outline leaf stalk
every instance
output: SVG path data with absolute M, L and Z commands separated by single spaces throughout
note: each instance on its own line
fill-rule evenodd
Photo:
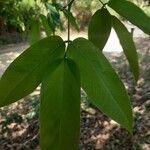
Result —
M 68 16 L 68 41 L 70 41 L 70 18 Z M 69 0 L 68 1 L 68 4 L 67 5 L 69 13 L 71 10 L 72 5 L 74 1 L 74 0 L 69 1 Z

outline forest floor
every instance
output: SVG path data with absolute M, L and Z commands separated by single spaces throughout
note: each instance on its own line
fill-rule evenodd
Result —
M 82 92 L 81 117 L 81 135 L 79 149 L 82 150 L 150 150 L 150 38 L 146 36 L 142 36 L 138 34 L 134 37 L 139 57 L 140 69 L 140 77 L 138 82 L 136 86 L 134 86 L 133 77 L 130 71 L 126 60 L 118 43 L 114 43 L 118 40 L 113 35 L 110 41 L 110 45 L 105 46 L 105 55 L 110 61 L 117 72 L 121 78 L 127 89 L 132 101 L 133 112 L 134 116 L 134 131 L 132 136 L 124 129 L 115 122 L 96 109 L 85 101 L 89 98 Z M 28 96 L 21 100 L 9 106 L 4 107 L 0 109 L 0 150 L 39 150 L 39 123 L 38 119 L 39 107 L 39 87 L 37 90 Z M 0 77 L 6 68 L 28 45 L 24 43 L 17 44 L 13 44 L 0 47 Z M 86 35 L 82 33 L 83 36 L 87 36 Z M 115 50 L 111 51 L 111 48 Z

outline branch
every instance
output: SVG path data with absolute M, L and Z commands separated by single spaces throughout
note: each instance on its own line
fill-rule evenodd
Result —
M 68 7 L 71 6 L 74 1 L 75 0 L 70 0 L 72 1 L 68 2 L 69 3 L 62 8 L 64 9 Z
M 70 41 L 70 20 L 68 16 L 68 41 Z M 68 2 L 67 6 L 68 8 L 69 13 L 71 10 L 72 5 L 74 1 L 75 0 L 71 0 L 72 1 Z M 68 1 L 69 1 L 69 0 L 68 0 Z
M 103 9 L 107 4 L 108 2 L 105 3 L 101 1 L 103 0 L 99 0 L 100 2 L 103 6 Z

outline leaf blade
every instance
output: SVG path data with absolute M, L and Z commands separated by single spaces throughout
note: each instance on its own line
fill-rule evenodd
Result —
M 139 76 L 139 72 L 138 57 L 135 45 L 131 34 L 126 28 L 116 17 L 112 16 L 112 20 L 113 28 L 114 28 L 116 32 L 123 49 L 124 52 L 126 56 L 129 63 L 131 69 L 133 73 L 135 80 L 136 81 L 138 80 Z
M 108 4 L 108 6 L 109 6 L 122 16 L 126 18 L 128 20 L 133 24 L 135 25 L 145 32 L 145 33 L 150 34 L 150 17 L 149 17 L 138 7 L 134 4 L 126 0 L 110 0 Z
M 48 17 L 48 22 L 50 27 L 53 32 L 53 34 L 55 34 L 56 28 L 60 26 L 61 23 L 60 16 L 59 12 L 53 4 L 49 3 L 47 3 L 46 6 L 48 10 L 47 19 Z
M 106 10 L 108 9 L 102 8 L 95 12 L 95 14 L 93 15 L 89 25 L 88 32 L 88 37 L 90 41 L 101 50 L 103 50 L 104 47 L 109 37 L 111 30 L 111 17 L 108 11 Z
M 16 59 L 13 62 L 6 70 L 4 74 L 2 76 L 0 80 L 0 107 L 7 105 L 16 101 L 31 93 L 40 83 L 42 79 L 43 73 L 45 70 L 48 64 L 52 62 L 54 60 L 59 57 L 63 57 L 65 48 L 65 45 L 63 41 L 60 37 L 54 36 L 53 37 L 45 38 L 36 43 L 30 47 L 25 51 Z
M 41 39 L 40 30 L 40 26 L 38 20 L 34 19 L 32 19 L 30 23 L 31 32 L 30 30 L 29 35 L 29 41 L 30 45 L 31 45 L 40 40 Z
M 45 16 L 41 14 L 40 16 L 43 27 L 47 36 L 51 36 L 52 32 L 50 27 L 48 23 L 48 21 L 46 17 L 47 16 Z
M 107 60 L 101 52 L 92 43 L 87 40 L 82 38 L 78 38 L 71 43 L 68 48 L 68 57 L 69 57 L 75 61 L 79 66 L 80 73 L 81 77 L 81 85 L 82 87 L 95 105 L 102 111 L 110 117 L 119 123 L 123 126 L 129 131 L 132 132 L 132 125 L 133 121 L 131 107 L 128 95 L 127 94 L 124 86 L 115 72 Z
M 67 18 L 65 19 L 69 19 L 69 21 L 74 28 L 78 31 L 79 31 L 79 27 L 76 21 L 76 19 L 71 12 L 66 9 L 63 10 L 64 16 Z
M 79 73 L 76 65 L 72 61 L 68 60 L 63 60 L 65 61 L 61 62 L 59 66 L 53 71 L 49 72 L 47 76 L 44 79 L 42 83 L 41 92 L 41 100 L 40 121 L 40 129 L 41 139 L 40 144 L 42 149 L 47 150 L 51 149 L 56 150 L 70 150 L 70 147 L 72 150 L 76 150 L 78 149 L 80 122 L 80 84 Z M 46 119 L 48 115 L 49 119 Z

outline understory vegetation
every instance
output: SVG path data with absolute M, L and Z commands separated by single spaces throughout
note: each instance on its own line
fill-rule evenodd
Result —
M 28 36 L 27 34 L 30 33 L 30 29 L 29 25 L 34 17 L 36 17 L 39 21 L 40 19 L 40 14 L 47 14 L 47 10 L 45 6 L 45 4 L 49 2 L 49 3 L 56 2 L 60 3 L 63 5 L 67 3 L 67 0 L 62 0 L 64 1 L 58 0 L 3 0 L 5 1 L 0 1 L 0 8 L 1 6 L 0 13 L 0 44 L 14 43 L 22 41 L 26 41 Z M 73 14 L 77 19 L 80 29 L 81 30 L 87 30 L 87 28 L 90 18 L 95 11 L 100 7 L 102 6 L 99 2 L 99 0 L 95 1 L 96 0 L 83 0 L 85 1 L 76 0 L 74 4 L 73 10 Z M 150 15 L 150 1 L 148 0 L 130 0 L 140 7 L 149 17 Z M 61 13 L 61 27 L 58 29 L 65 30 L 67 26 L 67 22 L 64 16 Z M 115 15 L 119 15 L 117 14 L 111 10 Z M 123 19 L 122 16 L 121 19 Z M 106 1 L 108 0 L 103 0 Z M 23 32 L 26 31 L 25 33 Z

